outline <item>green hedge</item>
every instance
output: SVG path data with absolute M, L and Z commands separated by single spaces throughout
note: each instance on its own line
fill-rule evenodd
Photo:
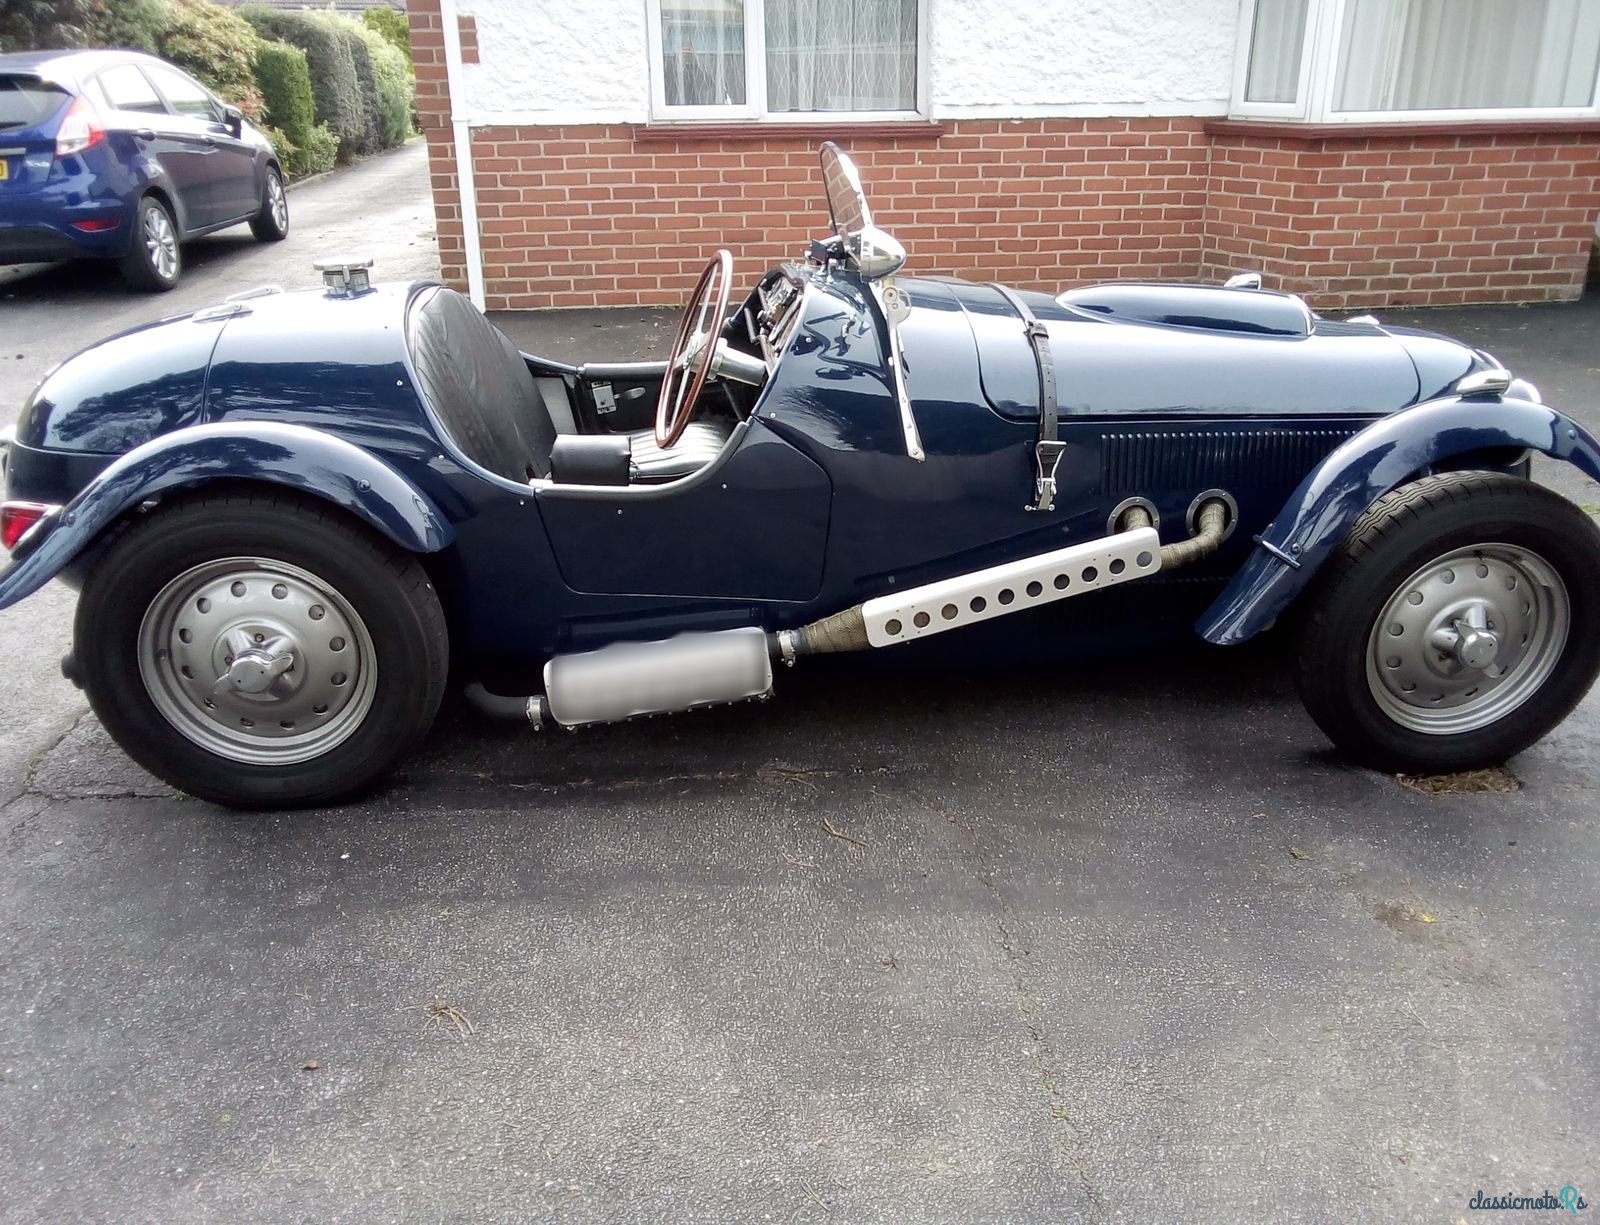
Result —
M 60 49 L 81 47 L 90 44 L 98 0 L 0 0 L 0 53 L 41 49 Z
M 265 101 L 266 130 L 278 152 L 286 176 L 293 179 L 330 170 L 335 163 L 339 140 L 327 127 L 316 123 L 310 74 L 305 53 L 298 48 L 277 40 L 264 40 L 258 44 L 254 66 L 255 76 Z
M 92 41 L 99 46 L 129 48 L 160 55 L 162 34 L 173 21 L 172 7 L 168 0 L 98 0 L 91 28 Z
M 263 38 L 283 41 L 301 50 L 306 57 L 313 95 L 315 117 L 337 141 L 338 159 L 346 162 L 363 150 L 367 129 L 365 112 L 355 66 L 347 44 L 325 22 L 312 12 L 279 10 L 253 6 L 236 10 Z
M 303 144 L 297 144 L 282 131 L 270 125 L 263 125 L 260 129 L 270 140 L 277 154 L 285 179 L 292 180 L 329 171 L 335 166 L 338 141 L 325 125 L 318 125 L 309 130 Z
M 362 128 L 356 152 L 366 156 L 383 148 L 381 125 L 381 103 L 364 27 L 328 12 L 318 15 L 341 42 L 353 66 L 361 104 Z
M 362 33 L 367 45 L 377 92 L 380 146 L 387 148 L 403 143 L 412 133 L 412 118 L 414 106 L 414 78 L 405 56 L 379 33 L 366 28 Z
M 365 124 L 364 137 L 357 151 L 366 154 L 400 144 L 410 135 L 414 93 L 412 72 L 404 56 L 384 37 L 364 24 L 329 11 L 316 15 L 348 48 L 361 94 Z
M 310 74 L 305 53 L 298 48 L 279 40 L 262 40 L 257 47 L 254 62 L 254 73 L 265 104 L 265 121 L 293 139 L 298 140 L 316 124 Z
M 252 122 L 260 120 L 264 103 L 256 85 L 253 68 L 258 39 L 254 28 L 233 10 L 204 0 L 171 0 L 170 19 L 160 34 L 160 55 L 200 79 L 223 98 L 239 107 Z
M 413 67 L 408 21 L 406 15 L 388 7 L 371 7 L 364 10 L 362 17 L 363 24 L 382 37 L 403 54 L 408 70 Z

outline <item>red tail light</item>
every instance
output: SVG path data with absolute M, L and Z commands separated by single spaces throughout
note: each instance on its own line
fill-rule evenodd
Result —
M 74 221 L 70 223 L 72 227 L 84 232 L 104 232 L 116 228 L 119 223 L 116 218 L 94 218 Z
M 8 501 L 0 505 L 0 542 L 6 550 L 13 550 L 26 533 L 47 515 L 57 508 L 48 504 L 22 501 Z
M 81 152 L 96 145 L 105 139 L 106 131 L 101 123 L 97 112 L 87 97 L 80 95 L 73 102 L 64 116 L 58 129 L 55 156 L 60 157 Z

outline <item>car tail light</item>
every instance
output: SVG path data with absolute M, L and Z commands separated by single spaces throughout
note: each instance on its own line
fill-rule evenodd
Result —
M 94 107 L 87 97 L 80 95 L 72 103 L 58 127 L 55 152 L 57 157 L 79 153 L 103 141 L 107 133 Z
M 23 501 L 8 501 L 0 505 L 0 542 L 7 551 L 11 550 L 46 516 L 58 508 L 48 504 Z
M 73 228 L 85 232 L 104 232 L 116 228 L 119 223 L 116 218 L 94 218 L 74 221 L 70 223 Z

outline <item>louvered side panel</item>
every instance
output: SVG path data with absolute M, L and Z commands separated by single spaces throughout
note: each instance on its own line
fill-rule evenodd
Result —
M 1185 490 L 1245 484 L 1295 485 L 1314 464 L 1355 433 L 1355 429 L 1266 427 L 1246 430 L 1108 432 L 1103 435 L 1102 494 L 1146 494 L 1165 489 Z

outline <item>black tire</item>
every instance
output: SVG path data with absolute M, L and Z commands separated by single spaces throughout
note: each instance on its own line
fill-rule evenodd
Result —
M 289 211 L 281 175 L 277 168 L 269 166 L 265 174 L 262 203 L 257 214 L 249 223 L 253 235 L 259 240 L 265 242 L 280 241 L 287 237 L 289 230 Z
M 167 292 L 178 284 L 182 269 L 182 257 L 179 233 L 171 211 L 156 196 L 146 196 L 141 200 L 135 217 L 130 249 L 120 263 L 121 274 L 131 289 L 153 292 Z
M 186 793 L 233 808 L 281 808 L 335 802 L 366 791 L 427 732 L 440 703 L 448 669 L 448 632 L 437 595 L 418 560 L 332 507 L 283 491 L 199 494 L 132 521 L 112 540 L 84 582 L 75 620 L 75 656 L 79 677 L 95 712 L 112 737 L 140 765 Z M 180 729 L 184 709 L 201 726 L 224 717 L 199 710 L 213 675 L 207 672 L 177 719 L 165 715 L 151 691 L 173 662 L 150 664 L 156 679 L 148 683 L 140 659 L 175 660 L 178 652 L 149 652 L 142 624 L 197 567 L 217 562 L 226 576 L 225 559 L 292 568 L 320 582 L 335 602 L 334 612 L 310 610 L 309 616 L 331 625 L 340 605 L 353 611 L 360 645 L 366 701 L 355 714 L 334 713 L 347 729 L 344 739 L 305 761 L 262 764 L 225 755 Z M 306 665 L 295 683 L 310 686 L 318 661 L 307 646 L 299 657 Z M 218 601 L 218 621 L 196 630 L 206 651 L 205 637 L 232 615 Z M 235 729 L 229 717 L 223 736 L 262 736 L 248 719 L 249 733 Z M 345 684 L 324 667 L 320 684 Z M 188 616 L 187 604 L 169 604 L 180 619 Z M 308 716 L 306 736 L 321 735 Z M 284 744 L 262 738 L 259 745 Z
M 1389 493 L 1368 509 L 1301 598 L 1298 687 L 1306 709 L 1328 737 L 1355 762 L 1383 771 L 1431 774 L 1497 766 L 1543 737 L 1566 717 L 1593 684 L 1600 663 L 1600 531 L 1577 507 L 1549 490 L 1518 477 L 1494 473 L 1446 473 L 1424 478 Z M 1559 577 L 1567 609 L 1565 639 L 1551 630 L 1543 668 L 1528 664 L 1527 691 L 1512 708 L 1482 710 L 1483 725 L 1425 731 L 1405 725 L 1385 709 L 1401 695 L 1385 696 L 1384 668 L 1400 668 L 1387 640 L 1372 638 L 1379 617 L 1421 571 L 1454 551 L 1507 545 L 1512 564 L 1524 549 Z M 1433 639 L 1414 632 L 1415 649 L 1444 669 L 1462 668 L 1460 685 L 1475 683 L 1463 665 L 1441 650 L 1423 648 Z M 1454 583 L 1457 563 L 1450 561 L 1439 569 L 1440 583 Z M 1425 712 L 1425 690 L 1409 701 Z M 1499 667 L 1504 645 L 1495 645 L 1494 667 Z M 1405 597 L 1427 607 L 1420 590 Z M 1518 673 L 1508 671 L 1504 684 L 1511 688 Z M 1475 574 L 1486 557 L 1480 553 L 1472 563 Z M 1471 691 L 1451 700 L 1470 701 Z

